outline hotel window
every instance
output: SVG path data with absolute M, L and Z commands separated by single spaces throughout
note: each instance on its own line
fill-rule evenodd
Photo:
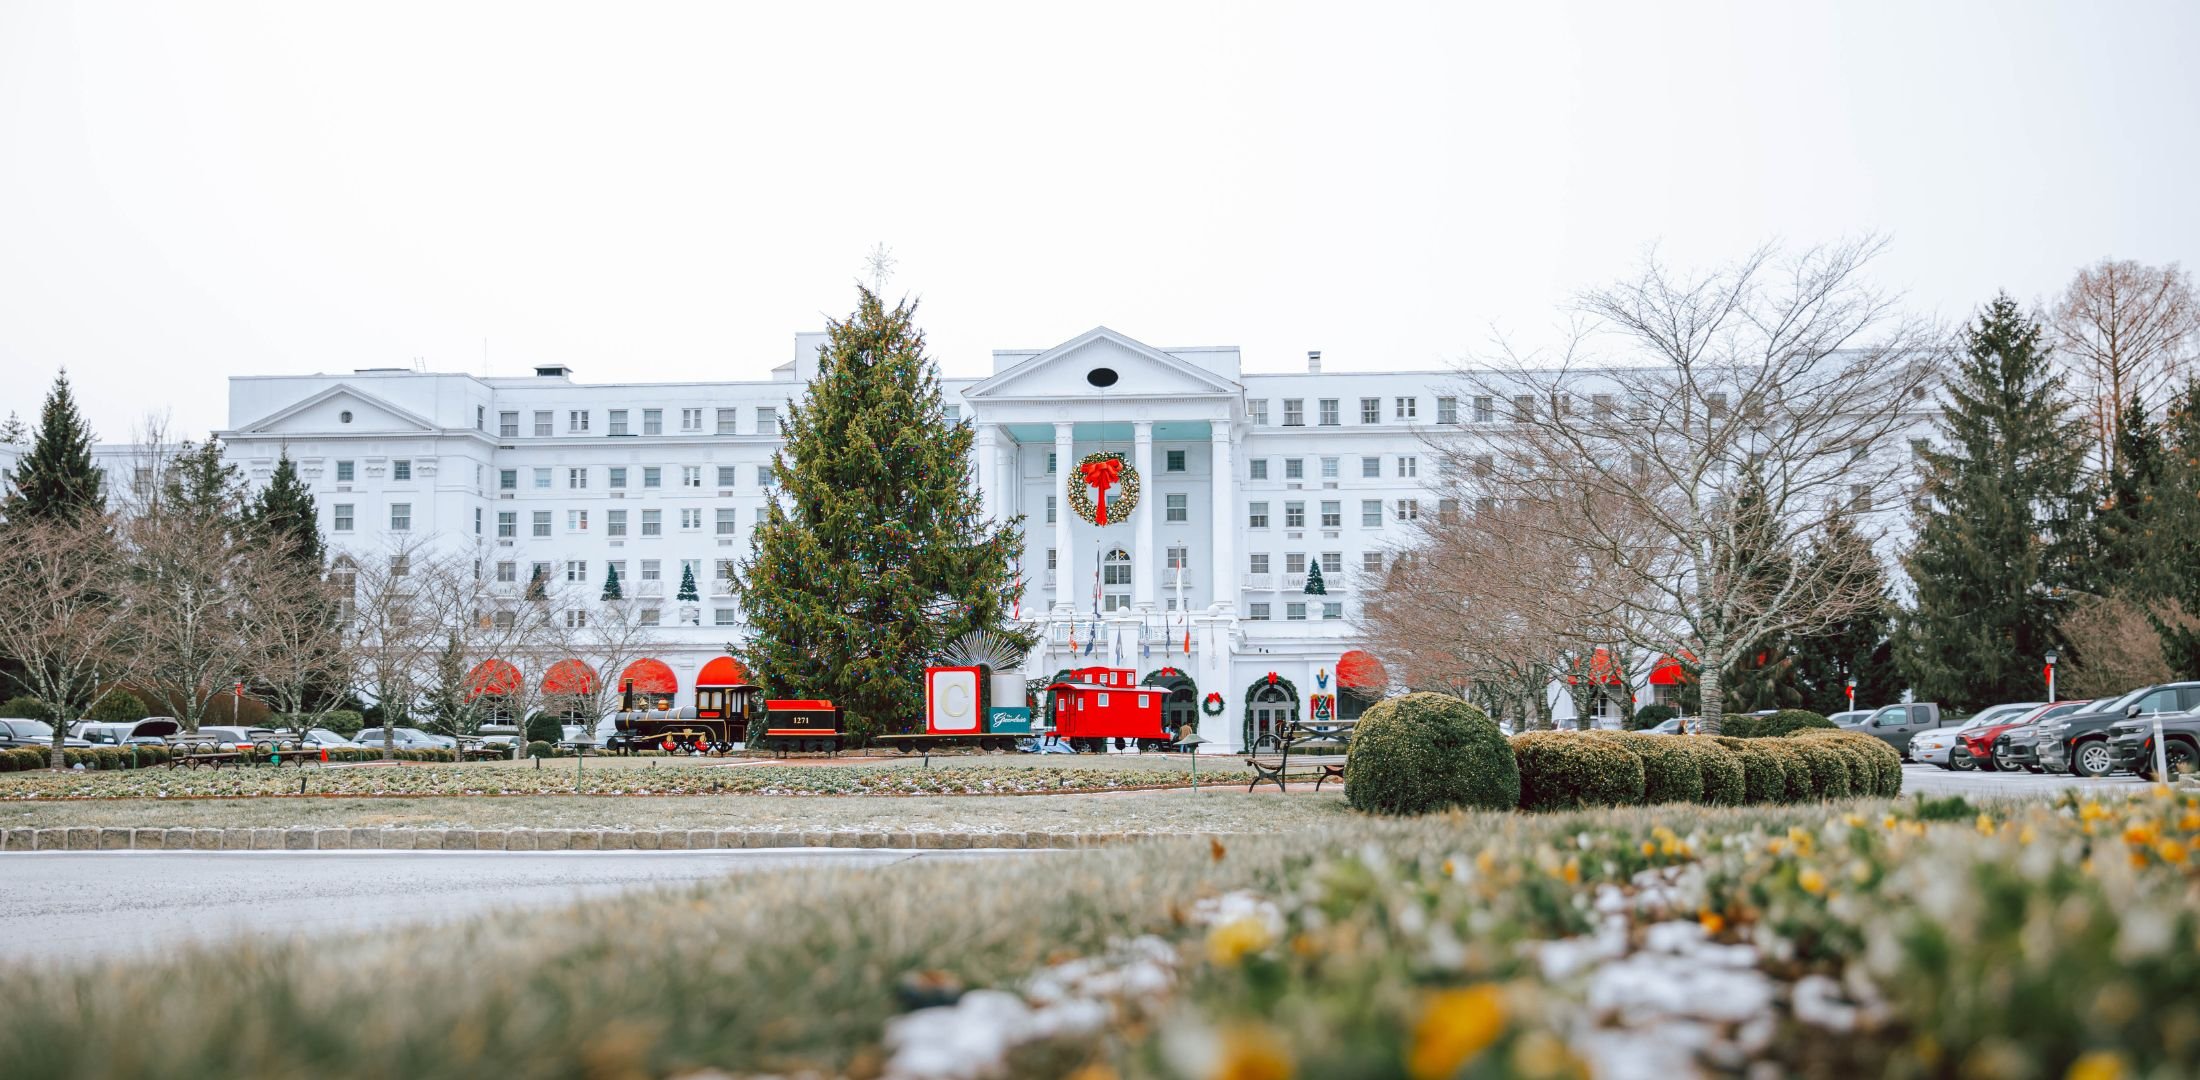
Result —
M 1592 416 L 1599 421 L 1608 421 L 1614 419 L 1617 413 L 1614 395 L 1607 393 L 1591 394 Z
M 623 537 L 627 535 L 627 511 L 623 509 L 606 510 L 606 535 L 610 537 Z
M 394 577 L 402 577 L 409 576 L 410 558 L 408 553 L 400 552 L 392 555 L 390 561 L 390 574 Z
M 681 413 L 681 431 L 686 432 L 701 432 L 702 426 L 703 408 L 682 408 Z
M 505 438 L 516 438 L 519 433 L 519 413 L 515 411 L 504 411 L 499 413 L 499 436 Z
M 1318 403 L 1318 423 L 1322 426 L 1338 426 L 1340 422 L 1340 399 L 1320 399 Z
M 621 409 L 607 411 L 607 435 L 614 437 L 625 436 L 629 435 L 628 426 L 628 410 Z
M 703 486 L 702 479 L 702 468 L 698 466 L 683 466 L 681 484 L 683 488 L 694 489 L 699 489 Z
M 354 504 L 334 504 L 332 508 L 332 531 L 339 532 L 351 532 L 354 528 Z
M 737 435 L 737 409 L 731 408 L 719 408 L 715 410 L 716 428 L 716 435 Z
M 1476 423 L 1490 423 L 1494 421 L 1494 398 L 1488 394 L 1474 397 L 1473 406 L 1473 418 Z
M 717 626 L 731 626 L 736 625 L 737 614 L 736 609 L 729 607 L 715 607 L 713 611 L 713 623 Z
M 1321 564 L 1325 574 L 1335 575 L 1342 572 L 1342 554 L 1338 552 L 1324 552 L 1321 556 Z
M 1300 551 L 1285 554 L 1285 574 L 1300 575 L 1306 573 L 1307 563 L 1306 555 Z
M 716 591 L 723 595 L 732 593 L 731 585 L 736 571 L 736 561 L 727 557 L 715 560 L 714 567 L 713 581 Z
M 565 564 L 565 580 L 569 583 L 585 583 L 587 579 L 587 564 L 585 560 L 568 560 Z
M 1266 602 L 1253 602 L 1248 605 L 1248 621 L 1270 621 L 1270 604 Z
M 532 478 L 532 486 L 538 490 L 549 490 L 551 486 L 551 468 L 534 468 Z
M 1379 398 L 1365 397 L 1360 399 L 1360 423 L 1365 424 L 1380 424 L 1380 403 Z
M 501 583 L 517 583 L 516 562 L 511 560 L 498 561 L 495 570 L 495 581 Z
M 659 408 L 643 409 L 642 416 L 642 435 L 661 435 L 663 431 L 663 410 Z
M 569 609 L 564 614 L 564 625 L 569 629 L 584 629 L 587 625 L 587 614 L 585 610 L 579 609 Z
M 1267 480 L 1269 477 L 1268 460 L 1259 458 L 1249 460 L 1249 478 L 1253 480 Z
M 355 465 L 353 461 L 347 460 L 338 460 L 336 464 L 336 483 L 349 483 L 354 481 L 355 473 Z
M 1265 500 L 1248 503 L 1248 528 L 1257 529 L 1265 529 L 1269 527 L 1269 505 Z
M 545 584 L 550 581 L 553 568 L 553 564 L 545 561 L 531 562 L 530 585 L 540 583 Z
M 1379 551 L 1369 551 L 1363 553 L 1363 561 L 1362 572 L 1368 574 L 1379 574 L 1383 572 L 1384 554 Z
M 473 512 L 473 531 L 476 536 L 482 535 L 483 530 L 483 511 L 481 507 L 476 507 Z
M 1336 620 L 1343 618 L 1343 603 L 1334 601 L 1322 603 L 1322 620 Z
M 1165 495 L 1165 521 L 1171 523 L 1180 523 L 1188 521 L 1188 495 L 1184 493 L 1170 493 Z
M 517 490 L 517 469 L 499 469 L 499 490 L 512 491 Z
M 590 412 L 586 410 L 569 410 L 568 433 L 587 433 L 590 429 Z
M 1437 400 L 1437 419 L 1439 424 L 1450 425 L 1458 423 L 1458 402 L 1456 397 L 1440 396 Z
M 537 437 L 548 437 L 554 435 L 554 413 L 550 410 L 538 410 L 533 412 L 532 423 L 533 435 Z
M 646 627 L 656 627 L 661 625 L 661 610 L 653 607 L 639 610 L 639 625 Z
M 1285 529 L 1303 529 L 1305 525 L 1305 503 L 1298 501 L 1285 502 Z
M 662 468 L 658 466 L 646 466 L 642 468 L 643 480 L 643 489 L 659 489 L 662 485 Z
M 517 519 L 517 512 L 498 512 L 497 517 L 497 536 L 501 539 L 516 539 Z
M 684 531 L 699 531 L 702 526 L 702 510 L 698 508 L 680 508 L 680 528 Z
M 608 560 L 606 564 L 607 576 L 614 571 L 622 582 L 632 581 L 628 568 L 628 563 L 624 560 Z
M 1362 478 L 1377 478 L 1381 477 L 1380 466 L 1380 457 L 1366 456 L 1362 458 Z
M 613 489 L 623 489 L 627 487 L 628 469 L 622 466 L 613 466 L 607 468 L 607 487 Z
M 1183 546 L 1172 546 L 1167 549 L 1166 562 L 1166 567 L 1171 570 L 1189 569 L 1188 548 Z
M 1305 621 L 1307 617 L 1307 605 L 1303 602 L 1288 602 L 1286 606 L 1286 621 Z
M 1050 524 L 1057 524 L 1057 495 L 1049 494 L 1046 498 L 1045 523 Z
M 546 538 L 552 535 L 552 513 L 548 511 L 533 511 L 531 522 L 531 535 L 540 538 Z
M 1399 478 L 1417 478 L 1417 457 L 1408 455 L 1397 457 L 1397 474 Z
M 1362 500 L 1362 527 L 1379 527 L 1382 523 L 1382 503 L 1378 500 Z
M 661 561 L 654 559 L 645 559 L 640 561 L 638 580 L 645 581 L 658 581 L 662 580 Z
M 1711 392 L 1704 395 L 1708 414 L 1713 417 L 1723 417 L 1727 410 L 1727 395 L 1723 392 Z
M 715 527 L 716 535 L 723 536 L 731 536 L 737 534 L 737 509 L 732 507 L 721 507 L 716 509 L 715 516 Z
M 1285 469 L 1284 474 L 1284 480 L 1300 480 L 1304 479 L 1303 458 L 1288 458 L 1284 460 Z
M 1338 480 L 1340 475 L 1340 459 L 1333 457 L 1321 458 L 1321 470 L 1320 475 L 1323 480 Z
M 721 465 L 716 468 L 717 480 L 717 486 L 721 488 L 734 488 L 737 484 L 737 466 Z
M 1472 459 L 1472 473 L 1478 477 L 1487 477 L 1492 474 L 1494 467 L 1494 460 L 1491 454 L 1479 454 Z
M 1850 492 L 1850 511 L 1862 513 L 1869 512 L 1873 509 L 1872 493 L 1869 484 L 1851 484 L 1849 488 Z
M 1057 452 L 1050 451 L 1047 455 L 1046 460 L 1046 471 L 1048 475 L 1056 474 L 1058 466 Z
M 949 404 L 944 407 L 945 421 L 950 425 L 959 424 L 961 419 L 960 405 Z
M 588 511 L 584 509 L 568 509 L 568 532 L 586 532 L 589 527 Z
M 393 481 L 411 481 L 411 461 L 407 459 L 398 459 L 392 463 L 392 475 Z
M 409 531 L 411 524 L 411 507 L 409 503 L 392 503 L 390 507 L 390 531 L 397 532 Z
M 662 536 L 662 510 L 646 509 L 641 512 L 640 535 L 644 537 Z
M 779 422 L 776 414 L 776 407 L 757 407 L 756 412 L 756 420 L 757 434 L 764 435 L 776 435 L 780 434 Z
M 1165 452 L 1165 472 L 1187 472 L 1186 451 L 1180 450 L 1169 450 Z
M 1395 399 L 1395 418 L 1402 420 L 1414 419 L 1417 415 L 1417 397 L 1402 396 Z
M 1283 426 L 1292 427 L 1305 426 L 1304 415 L 1304 404 L 1303 399 L 1285 399 L 1283 403 Z
M 1437 513 L 1439 521 L 1448 524 L 1455 523 L 1458 517 L 1459 505 L 1457 498 L 1447 497 L 1440 497 L 1438 500 Z
M 757 469 L 758 487 L 767 489 L 773 486 L 775 479 L 775 475 L 772 465 L 760 465 Z
M 1271 554 L 1263 552 L 1249 553 L 1249 572 L 1255 574 L 1269 574 Z
M 1248 417 L 1251 426 L 1268 426 L 1268 402 L 1264 399 L 1256 399 L 1247 401 Z
M 1054 548 L 1048 548 L 1046 551 L 1046 570 L 1050 572 L 1056 571 L 1058 567 L 1058 551 Z
M 1396 513 L 1397 519 L 1401 521 L 1414 521 L 1419 519 L 1419 511 L 1417 499 L 1402 499 L 1397 502 Z
M 568 469 L 568 490 L 587 490 L 589 470 L 585 467 L 574 467 Z
M 486 407 L 477 405 L 476 410 L 476 427 L 477 431 L 486 431 Z
M 1517 395 L 1512 398 L 1512 420 L 1517 423 L 1523 423 L 1532 420 L 1535 414 L 1535 398 L 1531 395 Z
M 1333 500 L 1326 500 L 1321 503 L 1321 527 L 1325 529 L 1332 529 L 1341 528 L 1341 501 Z

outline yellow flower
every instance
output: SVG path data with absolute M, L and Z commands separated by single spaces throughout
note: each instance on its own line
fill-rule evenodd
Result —
M 1546 1032 L 1532 1031 L 1523 1036 L 1515 1045 L 1512 1054 L 1512 1063 L 1515 1074 L 1528 1077 L 1547 1078 L 1578 1078 L 1586 1080 L 1589 1075 L 1586 1065 L 1558 1038 Z
M 2174 839 L 2164 839 L 2156 846 L 2156 854 L 2166 863 L 2174 865 L 2184 863 L 2189 855 L 2186 845 Z
M 2136 846 L 2147 846 L 2152 844 L 2158 835 L 2158 829 L 2150 822 L 2135 822 L 2126 827 L 2124 834 L 2124 842 Z
M 2032 826 L 2026 825 L 2021 830 L 2018 837 L 2020 844 L 2025 845 L 2030 845 L 2036 840 L 2036 834 Z
M 1288 1080 L 1293 1074 L 1293 1062 L 1272 1031 L 1257 1027 L 1239 1027 L 1223 1032 L 1221 1052 L 1210 1080 Z
M 1457 869 L 1453 860 L 1447 857 L 1442 863 L 1439 870 L 1444 878 L 1452 878 L 1456 876 Z
M 1459 1068 L 1493 1044 L 1504 1032 L 1508 1017 L 1502 992 L 1491 984 L 1478 985 L 1439 992 L 1428 999 L 1415 1025 L 1407 1065 L 1409 1075 L 1417 1080 L 1439 1080 L 1452 1076 Z
M 1719 913 L 1706 910 L 1699 913 L 1699 921 L 1707 935 L 1715 936 L 1723 931 L 1725 924 L 1725 919 Z
M 1559 876 L 1570 885 L 1580 883 L 1580 864 L 1578 858 L 1569 858 L 1559 872 Z
M 2088 801 L 2080 806 L 2080 817 L 2082 821 L 2091 822 L 2109 816 L 2109 812 L 2097 801 Z
M 1983 835 L 1992 836 L 1994 829 L 1994 823 L 1990 816 L 1982 812 L 1977 818 L 1975 824 L 1978 832 Z
M 1893 813 L 1885 814 L 1882 820 L 1882 827 L 1891 831 L 1897 829 L 1900 820 Z
M 1476 855 L 1475 866 L 1478 873 L 1485 877 L 1491 874 L 1497 865 L 1495 856 L 1491 851 L 1485 850 Z
M 1842 821 L 1851 828 L 1859 828 L 1863 826 L 1864 822 L 1861 816 L 1852 812 L 1844 815 Z
M 2092 1051 L 2074 1061 L 2065 1075 L 2065 1080 L 2119 1080 L 2128 1075 L 2128 1066 L 2121 1054 L 2111 1051 Z
M 1814 841 L 1811 834 L 1799 827 L 1792 827 L 1788 834 L 1788 839 L 1793 845 L 1797 854 L 1806 857 L 1812 853 Z
M 1206 949 L 1209 961 L 1218 966 L 1228 967 L 1237 965 L 1246 955 L 1263 950 L 1271 944 L 1273 936 L 1265 922 L 1255 916 L 1244 916 L 1213 928 L 1207 936 Z
M 1652 841 L 1644 841 L 1640 846 L 1641 854 L 1647 857 L 1654 855 L 1658 849 Z
M 1819 895 L 1824 893 L 1827 883 L 1822 873 L 1814 868 L 1805 867 L 1798 875 L 1797 884 L 1806 891 L 1814 895 Z

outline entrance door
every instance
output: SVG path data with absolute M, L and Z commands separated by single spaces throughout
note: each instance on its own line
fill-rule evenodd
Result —
M 1297 720 L 1297 705 L 1283 689 L 1268 685 L 1256 692 L 1252 704 L 1253 731 L 1249 735 L 1255 744 L 1279 735 L 1285 727 Z

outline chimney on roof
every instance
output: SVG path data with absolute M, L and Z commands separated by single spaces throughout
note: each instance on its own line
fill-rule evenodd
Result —
M 1307 354 L 1307 374 L 1319 374 L 1322 370 L 1320 350 L 1310 350 Z
M 572 373 L 572 369 L 562 364 L 537 365 L 534 370 L 537 377 L 554 378 L 564 378 L 569 379 Z

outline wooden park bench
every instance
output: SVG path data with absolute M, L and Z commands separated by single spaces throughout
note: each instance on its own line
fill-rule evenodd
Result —
M 1350 738 L 1357 720 L 1293 721 L 1279 731 L 1259 738 L 1246 753 L 1245 760 L 1256 776 L 1248 786 L 1248 793 L 1264 782 L 1271 782 L 1284 792 L 1287 773 L 1293 768 L 1318 770 L 1316 792 L 1331 777 L 1343 781 Z

